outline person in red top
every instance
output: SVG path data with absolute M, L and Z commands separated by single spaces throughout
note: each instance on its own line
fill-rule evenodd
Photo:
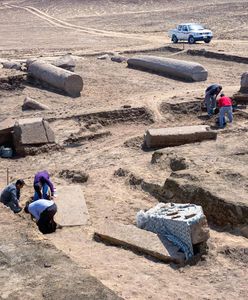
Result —
M 224 128 L 225 120 L 225 114 L 227 114 L 228 118 L 230 123 L 232 123 L 233 119 L 232 108 L 232 101 L 229 97 L 225 96 L 222 92 L 220 99 L 218 100 L 219 112 L 219 126 L 220 128 Z

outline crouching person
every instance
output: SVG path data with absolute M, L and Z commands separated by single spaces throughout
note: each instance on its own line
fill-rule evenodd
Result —
M 0 198 L 0 202 L 1 202 L 6 206 L 10 208 L 14 213 L 18 213 L 23 209 L 19 206 L 20 194 L 21 190 L 25 184 L 24 180 L 23 179 L 19 179 L 15 182 L 17 183 L 12 183 L 7 186 L 1 193 Z
M 57 207 L 53 200 L 48 200 L 44 199 L 40 199 L 35 201 L 26 203 L 24 210 L 26 213 L 30 213 L 36 220 L 36 223 L 39 229 L 43 234 L 47 234 L 55 232 L 57 228 L 57 224 L 54 220 L 54 216 L 57 212 Z

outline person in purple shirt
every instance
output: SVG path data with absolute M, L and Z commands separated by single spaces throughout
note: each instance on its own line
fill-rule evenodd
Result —
M 41 171 L 37 173 L 36 172 L 34 179 L 34 188 L 35 192 L 33 200 L 35 201 L 39 199 L 53 199 L 54 195 L 54 186 L 50 179 L 49 173 L 46 171 Z M 50 193 L 51 195 L 49 197 L 48 189 L 50 189 Z

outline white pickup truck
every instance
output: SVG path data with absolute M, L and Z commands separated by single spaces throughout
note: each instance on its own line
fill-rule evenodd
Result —
M 208 43 L 212 40 L 213 34 L 211 30 L 206 29 L 202 26 L 198 24 L 192 23 L 184 23 L 186 24 L 181 24 L 176 27 L 178 28 L 169 31 L 169 36 L 174 44 L 181 40 L 184 41 L 188 41 L 189 44 L 193 44 L 197 41 L 205 41 L 203 42 Z

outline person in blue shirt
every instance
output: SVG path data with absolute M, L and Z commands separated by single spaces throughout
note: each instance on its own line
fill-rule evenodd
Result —
M 35 201 L 26 203 L 24 210 L 26 213 L 30 213 L 36 220 L 36 223 L 40 231 L 44 234 L 55 232 L 57 228 L 57 224 L 54 220 L 54 216 L 57 212 L 57 207 L 54 201 L 45 199 L 40 199 Z
M 23 187 L 25 184 L 24 180 L 23 179 L 19 179 L 14 183 L 9 184 L 1 193 L 0 196 L 0 202 L 1 202 L 6 206 L 10 208 L 14 213 L 18 213 L 21 212 L 22 208 L 19 205 L 20 196 L 20 192 Z

